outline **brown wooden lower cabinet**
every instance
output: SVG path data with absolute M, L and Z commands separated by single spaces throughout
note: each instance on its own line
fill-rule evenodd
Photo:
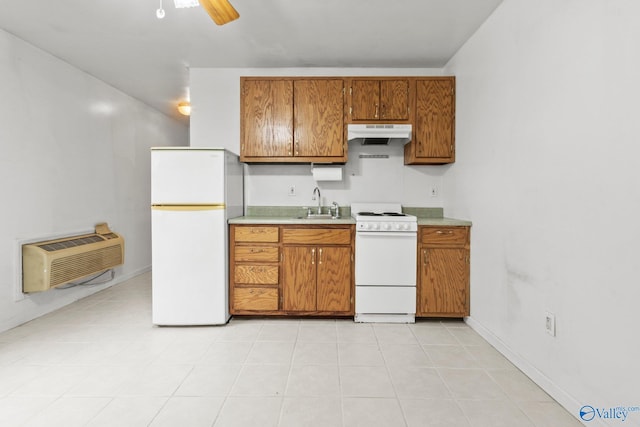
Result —
M 355 232 L 353 225 L 272 225 L 266 226 L 230 225 L 230 313 L 236 315 L 350 316 L 354 314 L 354 267 L 353 260 Z M 470 227 L 448 227 L 420 226 L 418 233 L 417 317 L 463 317 L 469 315 Z
M 236 315 L 248 314 L 259 315 L 354 315 L 353 295 L 354 291 L 353 263 L 354 229 L 353 225 L 276 225 L 268 226 L 230 225 L 230 313 Z
M 284 311 L 301 312 L 318 311 L 316 312 L 349 312 L 351 307 L 351 247 L 315 246 L 283 246 L 283 307 Z
M 469 289 L 470 263 L 470 227 L 446 227 L 420 226 L 419 231 L 417 300 L 417 317 L 461 317 L 468 316 L 470 312 Z

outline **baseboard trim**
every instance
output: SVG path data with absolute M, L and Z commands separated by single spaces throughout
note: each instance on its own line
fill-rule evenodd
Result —
M 469 326 L 533 381 L 562 406 L 574 417 L 579 421 L 582 422 L 579 418 L 579 410 L 583 405 L 568 393 L 557 385 L 553 381 L 511 348 L 492 332 L 478 321 L 472 317 L 468 317 L 464 320 Z M 588 423 L 591 426 L 607 426 L 605 424 L 596 419 Z
M 52 303 L 48 309 L 41 312 L 14 317 L 6 323 L 0 323 L 0 333 L 14 328 L 65 307 L 75 302 L 90 296 L 140 275 L 151 271 L 151 264 L 124 274 L 117 275 L 107 283 L 98 285 L 90 288 L 86 287 L 66 303 L 59 305 Z M 69 288 L 69 292 L 79 291 L 78 287 L 73 288 Z M 57 292 L 56 288 L 44 292 Z M 28 298 L 24 293 L 24 297 L 21 300 Z

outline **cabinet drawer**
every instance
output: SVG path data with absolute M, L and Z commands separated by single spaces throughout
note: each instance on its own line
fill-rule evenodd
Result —
M 433 227 L 427 226 L 421 228 L 421 243 L 431 245 L 457 245 L 464 246 L 468 241 L 468 227 Z
M 277 284 L 279 276 L 279 267 L 276 265 L 236 265 L 234 269 L 234 283 L 253 284 Z
M 267 226 L 269 227 L 235 227 L 235 242 L 278 242 L 279 238 L 279 231 L 278 227 Z
M 347 245 L 351 243 L 351 229 L 346 228 L 336 229 L 294 229 L 284 228 L 282 232 L 282 237 L 283 243 L 294 244 L 342 244 Z
M 235 261 L 240 262 L 254 261 L 257 262 L 278 262 L 279 251 L 277 246 L 236 246 L 234 251 Z
M 236 310 L 251 310 L 255 311 L 270 310 L 274 311 L 278 309 L 278 288 L 256 288 L 252 287 L 244 288 L 237 287 L 234 288 L 233 303 L 233 308 Z

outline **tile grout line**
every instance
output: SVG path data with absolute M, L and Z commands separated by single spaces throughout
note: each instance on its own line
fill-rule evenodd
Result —
M 300 332 L 300 326 L 302 325 L 298 321 L 296 331 L 295 338 L 293 342 L 293 346 L 289 360 L 289 368 L 280 404 L 278 420 L 277 421 L 276 426 L 281 426 L 284 413 L 285 405 L 284 405 L 287 394 L 287 390 L 291 379 L 291 373 L 295 362 L 293 362 L 296 349 Z
M 224 409 L 234 387 L 237 383 L 240 376 L 243 371 L 247 361 L 248 356 L 253 348 L 260 331 L 263 329 L 264 324 L 261 324 L 259 331 L 256 336 L 251 342 L 251 346 L 248 351 L 246 356 L 242 363 L 242 366 L 238 372 L 233 382 L 230 386 L 227 392 L 224 397 L 219 410 L 210 427 L 215 427 Z

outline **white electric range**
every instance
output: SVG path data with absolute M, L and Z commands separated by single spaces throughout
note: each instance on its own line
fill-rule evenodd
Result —
M 402 205 L 393 203 L 352 203 L 351 208 L 352 215 L 356 221 L 355 256 L 355 282 L 356 286 L 355 315 L 355 322 L 372 322 L 411 323 L 415 322 L 416 301 L 417 249 L 417 217 L 402 213 Z

